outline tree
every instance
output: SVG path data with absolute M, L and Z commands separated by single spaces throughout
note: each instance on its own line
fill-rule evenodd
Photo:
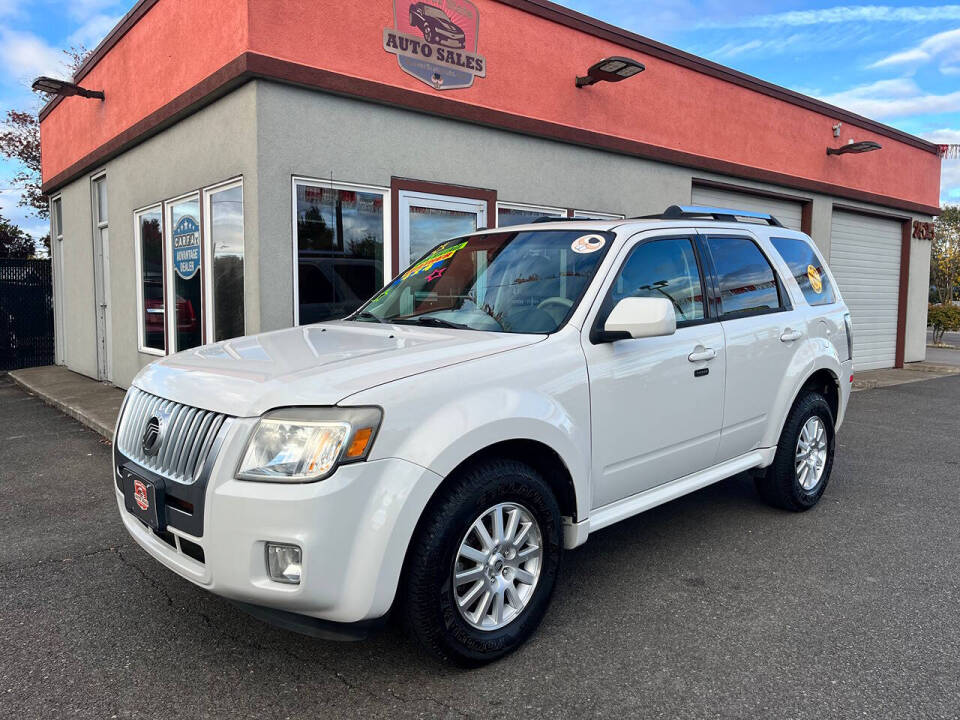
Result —
M 957 296 L 957 288 L 960 284 L 960 205 L 942 207 L 941 215 L 935 220 L 935 234 L 931 249 L 930 283 L 936 288 L 937 295 L 941 303 L 951 303 Z
M 39 119 L 34 111 L 8 110 L 0 132 L 0 154 L 19 163 L 20 167 L 11 180 L 13 185 L 20 188 L 22 193 L 19 205 L 31 208 L 34 214 L 43 219 L 48 218 L 48 202 L 42 191 L 40 135 Z M 65 64 L 72 78 L 90 53 L 82 44 L 63 51 L 69 59 Z
M 11 223 L 5 218 L 0 215 L 0 258 L 7 258 L 26 259 L 35 256 L 35 247 L 32 238 L 19 227 Z

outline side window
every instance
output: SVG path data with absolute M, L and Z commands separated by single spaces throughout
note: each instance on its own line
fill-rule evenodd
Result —
M 835 301 L 835 295 L 822 263 L 810 245 L 805 241 L 794 238 L 771 238 L 771 242 L 786 263 L 797 282 L 808 304 L 813 306 L 831 304 Z
M 721 299 L 722 318 L 737 317 L 779 310 L 781 306 L 779 290 L 774 272 L 769 262 L 754 241 L 744 237 L 714 237 L 707 238 L 717 274 Z
M 657 297 L 669 299 L 674 307 L 678 326 L 705 318 L 704 294 L 696 257 L 691 239 L 686 237 L 650 241 L 639 245 L 633 250 L 620 270 L 611 288 L 607 303 L 608 312 L 619 301 L 628 297 Z

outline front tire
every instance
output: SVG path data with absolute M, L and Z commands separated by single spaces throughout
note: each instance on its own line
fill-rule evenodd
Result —
M 499 659 L 519 647 L 538 627 L 547 609 L 559 569 L 562 551 L 560 510 L 547 482 L 532 468 L 515 460 L 497 459 L 476 464 L 464 471 L 429 505 L 411 542 L 402 592 L 403 617 L 410 632 L 423 647 L 443 659 L 468 667 L 481 665 Z
M 834 418 L 831 409 L 823 396 L 812 391 L 801 396 L 795 403 L 784 425 L 773 464 L 754 480 L 758 492 L 765 501 L 775 507 L 796 512 L 808 510 L 818 503 L 829 481 L 833 463 L 835 444 Z

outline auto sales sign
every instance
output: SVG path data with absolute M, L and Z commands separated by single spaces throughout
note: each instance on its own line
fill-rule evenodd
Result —
M 404 71 L 438 90 L 465 88 L 472 86 L 475 77 L 486 77 L 486 58 L 477 53 L 479 16 L 476 6 L 466 0 L 394 0 L 394 28 L 384 28 L 383 46 L 386 51 L 396 55 L 400 66 Z

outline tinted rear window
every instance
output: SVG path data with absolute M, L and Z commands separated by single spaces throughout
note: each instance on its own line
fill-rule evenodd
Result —
M 829 279 L 819 258 L 807 242 L 793 238 L 771 238 L 771 242 L 786 263 L 804 295 L 809 305 L 821 305 L 830 304 L 835 301 L 835 296 Z
M 752 240 L 744 237 L 714 237 L 707 240 L 717 273 L 724 317 L 748 315 L 779 310 L 781 305 L 778 286 L 773 270 L 766 257 Z

